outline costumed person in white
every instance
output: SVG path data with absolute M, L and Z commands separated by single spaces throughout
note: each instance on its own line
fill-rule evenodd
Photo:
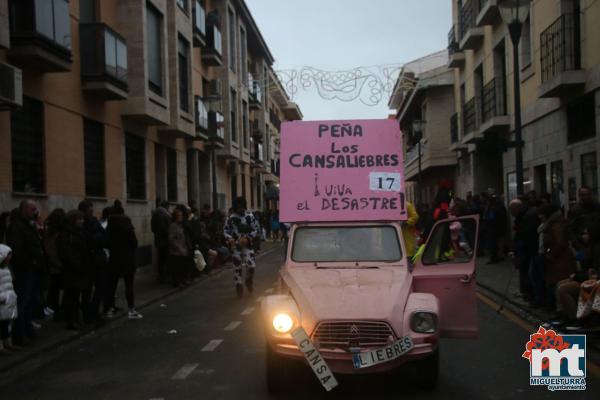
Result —
M 17 319 L 17 296 L 14 290 L 12 279 L 12 275 L 9 267 L 12 251 L 10 247 L 0 244 L 0 337 L 1 341 L 0 346 L 0 354 L 5 353 L 9 353 L 15 350 L 19 350 L 17 346 L 13 346 L 10 339 L 10 329 L 12 320 Z
M 246 201 L 242 196 L 235 199 L 233 206 L 233 212 L 226 221 L 224 228 L 224 235 L 232 251 L 232 260 L 234 267 L 234 280 L 238 297 L 243 296 L 243 288 L 244 280 L 242 276 L 243 270 L 245 270 L 245 285 L 251 294 L 253 290 L 253 278 L 256 265 L 255 260 L 255 256 L 252 245 L 252 240 L 259 240 L 260 226 L 253 213 L 247 211 L 247 205 Z

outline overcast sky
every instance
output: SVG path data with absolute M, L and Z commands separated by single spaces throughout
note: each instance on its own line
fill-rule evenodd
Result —
M 249 7 L 276 61 L 274 66 L 275 70 L 298 69 L 307 66 L 328 70 L 342 70 L 371 65 L 404 63 L 445 48 L 447 44 L 447 34 L 451 25 L 451 1 L 447 0 L 246 0 Z M 385 118 L 389 113 L 387 105 L 388 95 L 376 106 L 365 106 L 358 100 L 350 102 L 322 99 L 314 88 L 310 90 L 299 90 L 294 99 L 300 106 L 306 120 L 325 119 Z

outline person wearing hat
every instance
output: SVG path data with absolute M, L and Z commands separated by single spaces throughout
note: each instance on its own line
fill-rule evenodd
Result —
M 12 345 L 10 338 L 10 325 L 12 320 L 16 319 L 17 315 L 17 296 L 14 290 L 12 280 L 12 276 L 9 265 L 12 254 L 11 248 L 5 245 L 0 244 L 0 341 L 0 354 L 5 354 L 18 349 L 18 347 Z
M 224 235 L 233 252 L 232 257 L 232 261 L 234 265 L 234 278 L 236 286 L 236 292 L 239 298 L 243 295 L 243 287 L 244 281 L 242 277 L 243 268 L 246 270 L 245 283 L 248 291 L 252 294 L 253 288 L 253 278 L 255 267 L 255 259 L 252 245 L 252 241 L 258 238 L 260 227 L 253 213 L 247 211 L 247 204 L 245 198 L 239 197 L 234 200 L 232 213 L 228 218 L 224 228 Z

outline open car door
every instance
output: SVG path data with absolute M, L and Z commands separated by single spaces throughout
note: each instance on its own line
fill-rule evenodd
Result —
M 440 310 L 439 321 L 440 332 L 443 337 L 462 338 L 476 338 L 478 333 L 475 270 L 475 266 L 479 220 L 480 216 L 476 215 L 438 221 L 434 226 L 426 243 L 421 258 L 413 268 L 413 283 L 415 292 L 431 293 L 438 298 Z

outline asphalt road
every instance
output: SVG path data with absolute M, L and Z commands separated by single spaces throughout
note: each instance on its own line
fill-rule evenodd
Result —
M 0 386 L 0 399 L 86 399 L 269 399 L 264 380 L 264 343 L 257 299 L 275 288 L 277 269 L 283 257 L 280 249 L 259 258 L 255 294 L 239 300 L 234 296 L 232 271 L 226 271 L 143 311 L 144 319 L 115 324 L 105 331 L 79 342 L 45 364 L 23 373 L 4 374 L 1 380 L 15 379 Z M 341 385 L 328 396 L 307 369 L 298 374 L 297 382 L 282 399 L 315 399 L 324 398 L 347 399 L 540 399 L 547 398 L 600 399 L 600 379 L 588 373 L 586 392 L 550 393 L 545 387 L 529 387 L 529 365 L 521 356 L 529 333 L 506 319 L 485 304 L 479 303 L 480 338 L 475 341 L 444 340 L 441 345 L 441 363 L 440 380 L 436 390 L 425 392 L 414 387 L 410 370 L 388 377 L 339 379 Z

